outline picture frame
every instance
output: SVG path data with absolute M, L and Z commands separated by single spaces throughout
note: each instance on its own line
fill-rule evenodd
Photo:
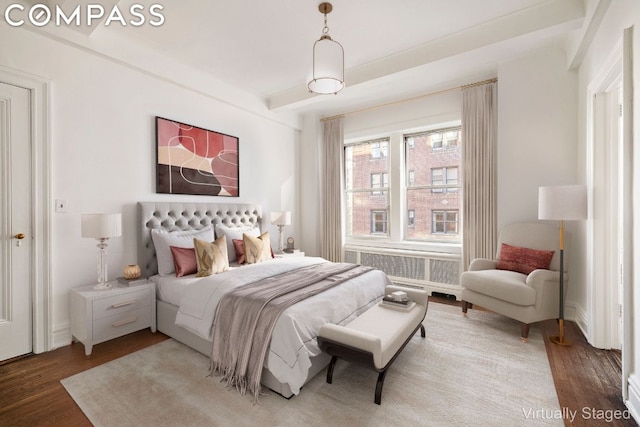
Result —
M 156 117 L 156 193 L 239 197 L 239 138 L 229 135 L 157 116 Z

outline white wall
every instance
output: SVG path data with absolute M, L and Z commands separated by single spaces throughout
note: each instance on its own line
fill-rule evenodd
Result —
M 211 97 L 151 76 L 71 46 L 53 41 L 26 30 L 0 25 L 0 64 L 48 79 L 52 82 L 51 125 L 52 199 L 67 199 L 68 213 L 52 213 L 52 292 L 54 345 L 58 346 L 70 342 L 69 325 L 68 292 L 70 288 L 96 282 L 97 242 L 80 237 L 80 214 L 91 212 L 121 212 L 123 216 L 123 236 L 109 240 L 109 278 L 120 277 L 124 265 L 136 262 L 136 202 L 154 200 L 234 203 L 238 202 L 261 203 L 267 219 L 270 211 L 291 210 L 295 222 L 299 201 L 297 168 L 299 131 L 275 121 L 219 101 Z M 184 122 L 239 137 L 240 181 L 240 198 L 168 195 L 155 194 L 155 115 Z M 285 236 L 294 235 L 299 226 L 285 227 Z M 268 225 L 264 227 L 277 237 L 277 228 Z M 300 238 L 297 246 L 304 245 Z
M 556 48 L 545 48 L 500 65 L 498 75 L 498 228 L 513 222 L 536 221 L 538 212 L 538 186 L 576 183 L 577 119 L 577 73 L 566 71 L 566 56 L 563 50 Z
M 577 131 L 578 111 L 577 72 L 567 71 L 567 61 L 565 51 L 557 47 L 549 47 L 532 52 L 500 65 L 498 75 L 498 228 L 510 223 L 536 221 L 538 216 L 538 190 L 539 186 L 573 184 L 579 183 L 577 172 L 578 135 Z M 577 296 L 584 294 L 584 264 L 580 248 L 584 246 L 584 238 L 579 234 L 579 224 L 566 223 L 566 227 L 572 238 L 568 243 L 566 257 L 569 279 L 567 292 L 566 317 L 572 320 L 576 311 L 573 307 L 584 303 L 583 299 L 576 303 Z
M 581 147 L 586 147 L 587 129 L 587 97 L 589 85 L 598 78 L 598 74 L 606 64 L 612 52 L 620 42 L 625 28 L 634 26 L 633 43 L 633 79 L 634 83 L 632 120 L 634 129 L 633 172 L 633 187 L 634 191 L 633 212 L 634 228 L 626 231 L 633 233 L 633 257 L 632 300 L 627 302 L 631 320 L 627 334 L 631 339 L 623 343 L 623 388 L 629 387 L 627 406 L 631 409 L 636 421 L 640 421 L 640 376 L 638 372 L 640 365 L 640 317 L 636 315 L 640 309 L 640 276 L 635 268 L 640 264 L 640 196 L 640 150 L 638 149 L 640 124 L 640 66 L 637 60 L 640 56 L 640 3 L 636 0 L 614 0 L 611 4 L 599 29 L 579 69 L 580 115 L 579 127 Z M 585 176 L 588 162 L 586 149 L 581 149 L 579 158 L 581 174 Z M 586 300 L 588 296 L 586 292 L 582 297 Z

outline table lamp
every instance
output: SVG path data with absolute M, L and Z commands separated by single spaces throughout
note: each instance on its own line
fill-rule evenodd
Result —
M 278 253 L 283 253 L 283 241 L 282 228 L 287 225 L 291 225 L 291 212 L 271 212 L 271 223 L 277 226 L 279 230 L 279 240 Z
M 94 238 L 99 240 L 98 246 L 98 261 L 97 265 L 98 279 L 98 283 L 93 289 L 109 289 L 107 266 L 107 240 L 112 237 L 121 236 L 121 214 L 110 214 L 98 213 L 96 214 L 82 214 L 81 219 L 82 223 L 81 232 L 83 238 Z

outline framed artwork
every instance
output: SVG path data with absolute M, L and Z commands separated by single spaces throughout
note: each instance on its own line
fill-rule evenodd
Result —
M 239 197 L 239 164 L 238 160 L 239 138 L 156 116 L 157 161 L 156 176 L 156 193 L 163 193 Z

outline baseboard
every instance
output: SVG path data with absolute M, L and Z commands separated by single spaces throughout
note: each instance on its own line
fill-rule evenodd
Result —
M 69 321 L 65 322 L 54 325 L 52 333 L 53 337 L 53 344 L 49 351 L 58 348 L 63 347 L 70 344 L 72 340 L 70 325 Z
M 640 379 L 636 374 L 629 376 L 628 383 L 628 400 L 624 402 L 635 421 L 640 424 Z
M 586 312 L 579 304 L 572 302 L 567 302 L 565 305 L 565 319 L 568 320 L 573 321 L 581 332 L 586 338 L 589 342 L 589 326 L 587 318 Z

